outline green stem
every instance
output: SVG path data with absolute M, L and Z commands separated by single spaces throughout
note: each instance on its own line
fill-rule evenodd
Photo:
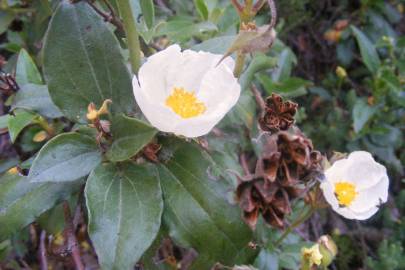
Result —
M 238 52 L 237 55 L 234 71 L 233 72 L 235 77 L 238 78 L 241 76 L 244 67 L 246 55 L 244 53 Z
M 297 227 L 303 223 L 310 217 L 311 217 L 314 212 L 315 212 L 315 208 L 311 207 L 307 210 L 288 227 L 280 237 L 274 244 L 274 248 L 275 247 L 279 246 L 286 237 Z
M 118 0 L 117 2 L 121 17 L 122 17 L 124 24 L 129 52 L 130 52 L 130 60 L 133 73 L 137 73 L 140 67 L 141 53 L 139 37 L 138 30 L 137 32 L 135 21 L 129 0 Z

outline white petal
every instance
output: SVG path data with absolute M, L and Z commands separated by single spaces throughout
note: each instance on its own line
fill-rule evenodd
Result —
M 175 128 L 175 133 L 190 137 L 198 137 L 207 134 L 230 110 L 237 102 L 239 98 L 241 89 L 239 84 L 234 76 L 229 64 L 225 63 L 221 63 L 218 67 L 212 67 L 205 75 L 202 80 L 200 90 L 197 95 L 198 99 L 206 104 L 207 110 L 202 115 L 179 122 L 179 125 Z
M 379 209 L 379 207 L 375 206 L 368 209 L 363 212 L 354 212 L 353 210 L 353 214 L 355 217 L 355 219 L 360 220 L 365 220 L 369 218 L 375 214 Z
M 374 160 L 370 153 L 363 151 L 355 151 L 349 155 L 348 160 L 348 166 L 345 172 L 344 181 L 352 182 L 356 185 L 356 189 L 360 191 L 376 185 L 382 178 L 387 176 L 385 167 L 378 163 Z
M 326 180 L 332 183 L 333 183 L 345 181 L 348 181 L 344 179 L 345 175 L 345 173 L 349 165 L 348 159 L 346 158 L 344 159 L 338 160 L 334 162 L 332 166 L 325 171 L 325 174 Z
M 389 181 L 387 176 L 381 178 L 379 182 L 375 185 L 371 187 L 361 191 L 360 190 L 358 195 L 349 207 L 349 208 L 355 212 L 363 212 L 368 210 L 381 204 L 386 202 L 388 197 L 388 193 Z
M 169 94 L 168 82 L 169 78 L 169 71 L 173 69 L 172 67 L 181 59 L 181 48 L 177 45 L 172 45 L 167 48 L 149 57 L 147 61 L 142 65 L 139 71 L 139 80 L 141 88 L 144 94 L 148 98 L 151 103 L 158 103 L 163 104 L 166 98 Z
M 185 50 L 181 55 L 171 67 L 168 71 L 168 76 L 167 83 L 168 91 L 172 91 L 173 87 L 182 87 L 188 91 L 195 91 L 197 94 L 200 90 L 200 85 L 206 72 L 217 64 L 221 58 L 221 55 L 214 54 L 202 51 L 198 52 L 190 50 Z
M 339 204 L 337 199 L 334 193 L 334 184 L 330 182 L 326 181 L 323 181 L 320 186 L 323 192 L 323 194 L 326 200 L 331 206 L 335 211 L 339 208 Z
M 162 131 L 167 132 L 173 132 L 173 131 L 179 120 L 179 117 L 171 110 L 167 107 L 152 101 L 154 100 L 149 100 L 149 97 L 145 95 L 145 91 L 141 88 L 139 84 L 136 76 L 134 76 L 132 82 L 134 94 L 136 101 L 142 112 L 145 116 L 147 120 L 151 123 L 151 125 Z

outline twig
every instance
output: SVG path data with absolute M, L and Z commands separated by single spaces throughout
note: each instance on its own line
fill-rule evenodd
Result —
M 242 5 L 237 1 L 239 0 L 231 0 L 231 1 L 234 6 L 238 11 L 238 12 L 242 12 L 243 10 L 243 9 Z
M 68 250 L 71 251 L 72 256 L 77 270 L 83 270 L 85 269 L 80 256 L 80 251 L 78 247 L 78 243 L 75 234 L 75 232 L 73 224 L 69 205 L 67 201 L 64 201 L 63 204 L 65 223 L 67 236 L 68 246 Z
M 262 113 L 263 112 L 265 111 L 265 102 L 260 92 L 254 84 L 252 84 L 251 89 L 252 92 L 255 98 L 256 102 L 259 107 Z
M 47 254 L 46 250 L 45 241 L 46 235 L 46 231 L 44 230 L 43 229 L 40 235 L 40 245 L 39 249 L 40 257 L 40 269 L 43 270 L 48 270 Z
M 296 228 L 303 223 L 314 213 L 315 209 L 311 207 L 310 209 L 309 209 L 305 212 L 290 225 L 279 238 L 279 239 L 275 241 L 274 246 L 275 247 L 279 246 L 282 242 L 288 235 L 290 233 Z
M 114 11 L 112 6 L 107 2 L 109 1 L 104 0 L 107 6 L 110 11 L 110 14 L 108 14 L 104 12 L 95 5 L 91 0 L 87 0 L 86 3 L 92 7 L 94 11 L 102 17 L 105 21 L 110 23 L 114 25 L 120 32 L 124 32 L 124 27 L 122 21 L 116 15 Z
M 277 19 L 277 11 L 276 6 L 274 0 L 268 0 L 269 8 L 270 6 L 271 17 L 271 21 L 269 27 L 269 29 L 271 29 L 275 27 Z
M 84 190 L 85 186 L 83 185 L 80 192 L 79 191 L 78 199 L 74 215 L 73 220 L 73 228 L 75 231 L 80 221 L 82 210 L 81 208 L 84 197 Z
M 245 176 L 247 176 L 251 174 L 249 168 L 246 157 L 245 153 L 242 153 L 240 156 L 240 163 L 243 169 Z
M 260 0 L 258 1 L 257 1 L 253 7 L 254 14 L 255 13 L 257 13 L 263 6 L 265 4 L 266 0 Z
M 366 257 L 367 259 L 367 247 L 365 239 L 362 228 L 359 221 L 356 221 L 356 226 L 359 232 L 358 235 L 360 239 L 361 248 L 362 250 L 362 258 L 364 261 Z

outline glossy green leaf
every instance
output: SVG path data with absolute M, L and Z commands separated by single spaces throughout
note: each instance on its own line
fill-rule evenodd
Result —
M 164 219 L 165 225 L 169 228 L 171 236 L 182 245 L 194 248 L 199 254 L 191 269 L 210 269 L 215 262 L 220 262 L 224 264 L 246 263 L 245 247 L 251 239 L 251 232 L 242 221 L 240 215 L 240 210 L 226 201 L 226 181 L 210 178 L 210 171 L 216 166 L 211 158 L 194 145 L 178 141 L 169 141 L 163 144 L 170 158 L 165 165 L 159 165 L 159 175 L 163 192 L 165 204 Z
M 207 20 L 208 18 L 209 13 L 208 8 L 205 2 L 205 0 L 194 0 L 194 3 L 197 10 L 199 14 L 203 20 Z
M 9 117 L 8 120 L 8 131 L 12 142 L 16 142 L 15 141 L 22 130 L 27 126 L 32 123 L 32 122 L 35 117 L 35 115 L 29 112 L 21 110 L 17 111 L 15 111 L 14 115 Z
M 154 168 L 135 165 L 131 163 L 116 165 L 110 164 L 104 164 L 95 169 L 89 177 L 85 190 L 86 200 L 89 216 L 89 233 L 96 250 L 99 260 L 102 269 L 128 270 L 133 269 L 135 264 L 152 243 L 158 232 L 160 227 L 163 204 L 160 185 Z
M 62 114 L 58 108 L 54 104 L 51 99 L 49 95 L 48 88 L 44 85 L 40 85 L 27 83 L 17 93 L 14 99 L 12 109 L 21 108 L 37 112 L 41 115 L 50 118 L 57 118 L 62 116 Z
M 48 84 L 49 92 L 53 101 L 67 117 L 75 121 L 85 122 L 88 103 L 94 102 L 99 107 L 105 99 L 112 99 L 112 112 L 130 112 L 135 108 L 130 75 L 121 54 L 118 42 L 101 17 L 88 5 L 84 2 L 73 4 L 65 0 L 58 7 L 49 25 L 44 47 L 44 70 Z
M 5 238 L 11 234 L 24 227 L 32 222 L 43 213 L 62 200 L 67 198 L 73 193 L 79 190 L 80 184 L 83 182 L 78 181 L 66 183 L 30 183 L 28 178 L 17 175 L 9 174 L 5 174 L 0 179 L 0 240 Z
M 153 27 L 154 23 L 155 16 L 155 12 L 154 7 L 153 0 L 139 0 L 143 16 L 147 26 L 149 29 Z
M 354 26 L 351 26 L 352 31 L 357 41 L 363 61 L 367 68 L 374 74 L 377 72 L 381 64 L 381 62 L 375 47 L 372 42 L 361 30 Z
M 87 175 L 101 162 L 101 154 L 95 141 L 93 138 L 77 133 L 64 133 L 53 138 L 40 150 L 33 163 L 29 173 L 29 179 L 33 182 L 56 182 L 71 181 Z
M 110 148 L 106 154 L 108 159 L 115 162 L 119 161 L 123 161 L 128 159 L 138 153 L 145 146 L 150 142 L 157 132 L 157 130 L 145 123 L 141 121 L 134 118 L 130 118 L 125 116 L 116 116 L 112 122 L 111 130 L 113 137 L 113 143 Z
M 361 131 L 367 122 L 373 115 L 377 110 L 377 108 L 375 107 L 371 107 L 362 99 L 358 99 L 360 100 L 357 100 L 353 108 L 352 117 L 353 115 L 353 121 L 354 131 L 357 133 Z
M 19 54 L 18 57 L 16 67 L 16 81 L 19 85 L 20 87 L 24 85 L 29 83 L 38 84 L 43 84 L 42 80 L 41 75 L 34 62 L 30 55 L 28 53 L 25 49 L 21 49 Z

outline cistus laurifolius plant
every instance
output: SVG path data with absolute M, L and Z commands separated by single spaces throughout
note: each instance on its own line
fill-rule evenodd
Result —
M 398 38 L 393 8 L 402 14 L 401 5 L 382 3 L 361 3 L 361 20 L 348 16 L 332 23 L 320 34 L 312 28 L 295 36 L 296 25 L 284 15 L 277 26 L 277 10 L 316 8 L 318 14 L 341 8 L 326 8 L 308 2 L 261 0 L 226 0 L 164 1 L 140 0 L 22 1 L 16 0 L 0 2 L 0 150 L 0 269 L 94 269 L 181 270 L 326 269 L 333 264 L 344 269 L 361 261 L 362 265 L 384 265 L 367 256 L 372 242 L 363 232 L 360 221 L 380 216 L 400 224 L 400 211 L 389 197 L 389 187 L 393 181 L 388 175 L 392 168 L 398 175 L 403 167 L 399 159 L 401 130 L 394 125 L 404 116 L 403 77 L 404 39 Z M 320 66 L 329 65 L 332 73 L 307 74 L 312 69 L 301 63 L 315 54 L 310 50 L 313 43 L 336 48 L 337 57 L 325 58 Z M 385 241 L 386 252 L 400 258 L 399 244 Z M 364 23 L 381 26 L 371 34 L 365 34 L 360 26 Z M 349 244 L 363 248 L 364 254 L 352 254 Z M 387 201 L 394 212 L 379 211 Z M 351 235 L 356 241 L 345 242 L 345 235 Z M 316 53 L 323 54 L 329 48 L 321 47 Z M 378 248 L 378 256 L 383 257 L 384 248 Z M 382 30 L 392 35 L 378 37 Z M 402 234 L 391 227 L 391 235 Z M 386 12 L 391 14 L 390 21 L 385 21 Z M 306 40 L 316 33 L 316 41 Z M 342 149 L 339 145 L 342 141 L 348 145 Z

